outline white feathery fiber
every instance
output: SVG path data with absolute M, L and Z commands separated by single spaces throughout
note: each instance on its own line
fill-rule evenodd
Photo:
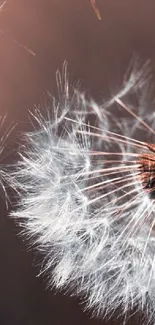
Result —
M 11 149 L 7 148 L 8 143 L 8 139 L 15 126 L 15 124 L 9 124 L 7 127 L 7 123 L 6 114 L 4 117 L 0 116 L 0 193 L 5 195 L 6 206 L 8 203 L 8 196 L 6 190 L 7 181 L 9 173 L 5 165 L 4 161 L 6 157 L 7 157 L 10 150 Z
M 147 73 L 148 69 L 148 62 L 141 69 L 135 68 L 124 81 L 122 90 L 112 98 L 109 102 L 99 105 L 92 101 L 88 103 L 83 97 L 69 88 L 66 63 L 63 67 L 63 74 L 57 73 L 59 93 L 59 101 L 52 99 L 51 107 L 46 112 L 46 116 L 37 109 L 33 116 L 37 123 L 34 130 L 25 136 L 25 142 L 19 151 L 20 157 L 10 177 L 11 186 L 17 191 L 19 200 L 18 208 L 12 214 L 23 228 L 25 235 L 29 237 L 30 242 L 44 252 L 45 260 L 43 271 L 47 272 L 49 280 L 49 285 L 64 290 L 68 293 L 80 296 L 83 300 L 87 309 L 92 310 L 94 315 L 101 317 L 110 316 L 115 310 L 124 315 L 124 323 L 130 313 L 139 310 L 147 313 L 147 324 L 155 319 L 155 179 L 155 156 L 154 147 L 148 144 L 153 143 L 155 135 L 154 122 L 155 115 L 153 105 L 148 108 L 146 99 L 150 89 Z

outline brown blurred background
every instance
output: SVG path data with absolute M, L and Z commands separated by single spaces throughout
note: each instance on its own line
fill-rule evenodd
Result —
M 16 157 L 15 150 L 18 144 L 15 136 L 16 132 L 32 129 L 28 117 L 28 110 L 32 110 L 35 104 L 39 104 L 42 100 L 42 96 L 48 91 L 56 94 L 55 74 L 57 67 L 61 69 L 63 61 L 67 60 L 72 83 L 80 79 L 81 87 L 90 95 L 98 100 L 107 95 L 111 87 L 115 87 L 120 80 L 134 53 L 138 54 L 143 60 L 151 58 L 153 70 L 155 62 L 155 1 L 129 0 L 95 0 L 101 14 L 102 20 L 98 20 L 93 11 L 89 0 L 8 0 L 0 14 L 0 115 L 7 113 L 7 124 L 12 120 L 19 123 L 10 140 L 9 156 L 3 160 L 11 163 Z M 96 325 L 106 323 L 92 318 L 87 313 L 83 313 L 81 305 L 74 299 L 46 290 L 46 281 L 37 276 L 40 267 L 34 266 L 36 258 L 34 254 L 30 252 L 17 234 L 18 230 L 13 221 L 9 219 L 3 198 L 1 204 L 0 227 L 0 254 L 1 258 L 0 273 L 0 325 L 88 325 Z M 142 324 L 141 317 L 137 315 L 130 319 L 128 324 Z M 120 320 L 113 320 L 106 324 L 122 324 Z M 31 53 L 28 48 L 36 54 Z

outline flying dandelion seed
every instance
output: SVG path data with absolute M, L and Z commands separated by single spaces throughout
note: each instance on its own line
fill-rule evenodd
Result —
M 36 56 L 36 53 L 26 45 L 23 44 L 14 39 L 11 38 L 10 41 L 15 44 L 19 46 L 19 47 L 23 49 L 29 54 L 33 56 Z M 1 35 L 4 36 L 5 36 L 4 31 L 2 30 L 0 30 Z
M 96 1 L 95 0 L 91 0 L 91 4 L 94 11 L 98 19 L 101 20 L 101 16 L 99 11 L 96 5 Z
M 94 315 L 101 317 L 110 316 L 116 311 L 124 316 L 124 323 L 135 308 L 146 313 L 148 323 L 155 318 L 155 210 L 155 176 L 154 111 L 145 111 L 145 97 L 148 93 L 148 62 L 141 69 L 135 68 L 125 80 L 122 90 L 101 108 L 96 104 L 92 104 L 92 111 L 88 110 L 88 103 L 77 96 L 78 92 L 73 92 L 69 87 L 66 63 L 63 65 L 63 74 L 57 73 L 59 100 L 53 99 L 52 106 L 52 114 L 49 109 L 45 118 L 38 109 L 34 114 L 34 118 L 37 123 L 36 128 L 33 132 L 27 134 L 24 145 L 20 151 L 20 158 L 10 177 L 11 185 L 19 195 L 19 208 L 12 214 L 23 228 L 24 235 L 46 255 L 40 274 L 46 272 L 49 276 L 49 285 L 73 294 L 78 295 L 85 301 L 86 308 L 92 310 Z M 132 100 L 136 94 L 137 107 L 133 109 Z
M 0 12 L 2 10 L 7 2 L 8 1 L 5 1 L 1 3 L 0 6 Z
M 36 53 L 26 45 L 23 44 L 14 39 L 11 38 L 11 40 L 10 38 L 11 42 L 17 45 L 21 48 L 23 49 L 28 53 L 33 56 L 36 56 Z M 4 1 L 0 6 L 0 11 L 2 11 L 4 7 L 7 2 L 8 1 Z M 0 30 L 1 35 L 4 36 L 5 36 L 5 34 L 3 30 Z

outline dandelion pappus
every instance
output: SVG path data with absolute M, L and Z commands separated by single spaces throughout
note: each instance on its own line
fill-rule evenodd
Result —
M 102 105 L 98 105 L 91 102 L 89 106 L 83 97 L 82 101 L 70 92 L 66 67 L 64 64 L 62 76 L 57 73 L 60 100 L 53 99 L 51 112 L 47 109 L 47 116 L 43 117 L 39 110 L 33 115 L 37 123 L 37 128 L 27 135 L 25 145 L 21 148 L 19 160 L 16 164 L 13 172 L 10 176 L 10 183 L 19 196 L 19 208 L 12 214 L 25 229 L 25 235 L 30 238 L 45 255 L 45 263 L 41 272 L 48 271 L 49 285 L 85 297 L 86 309 L 93 309 L 93 315 L 101 317 L 110 316 L 117 310 L 122 312 L 125 324 L 128 315 L 135 311 L 135 307 L 139 311 L 146 312 L 147 324 L 151 320 L 155 321 L 155 239 L 154 235 L 155 219 L 155 205 L 153 200 L 155 191 L 155 166 L 154 159 L 155 147 L 153 143 L 154 129 L 154 116 L 149 114 L 140 104 L 140 98 L 144 99 L 144 89 L 145 83 L 143 75 L 148 66 L 144 66 L 142 70 L 134 70 L 125 82 L 120 92 L 107 102 Z M 138 105 L 136 110 L 132 103 L 127 106 L 128 99 L 132 99 L 133 91 L 138 97 Z

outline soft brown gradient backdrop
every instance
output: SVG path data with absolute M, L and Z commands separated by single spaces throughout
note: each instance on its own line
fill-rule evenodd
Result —
M 109 93 L 110 87 L 115 87 L 120 79 L 134 53 L 138 53 L 142 59 L 152 58 L 153 71 L 155 60 L 155 1 L 129 0 L 95 0 L 102 16 L 102 21 L 98 20 L 93 11 L 89 0 L 8 0 L 0 15 L 0 28 L 3 32 L 0 36 L 0 115 L 8 114 L 8 123 L 13 120 L 18 122 L 17 131 L 32 129 L 28 117 L 28 110 L 32 110 L 35 104 L 39 104 L 42 100 L 42 96 L 49 90 L 56 95 L 55 74 L 57 68 L 61 68 L 63 61 L 67 59 L 72 82 L 80 80 L 82 89 L 86 89 L 87 93 L 98 100 Z M 9 217 L 2 199 L 1 204 L 0 229 L 0 248 L 1 252 L 0 279 L 0 325 L 7 325 L 94 325 L 105 324 L 105 322 L 90 319 L 90 315 L 83 313 L 81 307 L 76 300 L 46 290 L 46 283 L 42 277 L 38 278 L 39 267 L 33 267 L 35 255 L 27 251 L 26 246 L 17 235 L 18 229 Z M 14 131 L 10 141 L 11 146 L 10 155 L 6 160 L 10 163 L 17 157 L 13 149 L 17 147 Z M 141 320 L 136 316 L 127 324 L 141 324 Z M 35 52 L 35 57 L 19 45 L 24 44 Z M 121 322 L 113 320 L 107 324 L 121 324 Z

